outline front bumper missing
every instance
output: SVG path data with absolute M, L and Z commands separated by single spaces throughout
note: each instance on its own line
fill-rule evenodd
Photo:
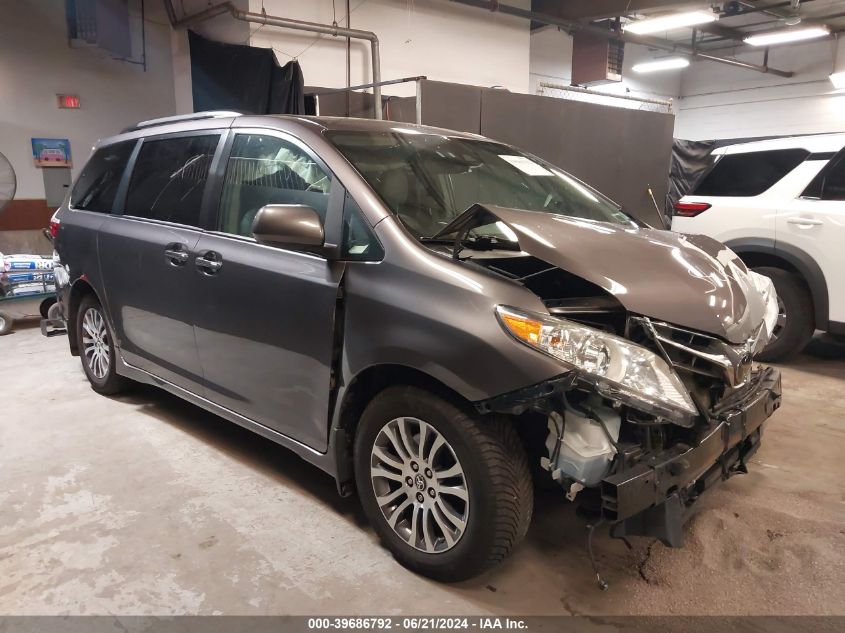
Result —
M 781 404 L 781 374 L 773 368 L 765 368 L 755 391 L 734 408 L 724 412 L 712 421 L 712 429 L 696 447 L 677 447 L 646 457 L 631 468 L 605 478 L 601 484 L 602 514 L 606 520 L 614 523 L 610 533 L 618 538 L 632 535 L 656 537 L 670 547 L 683 547 L 683 525 L 693 512 L 695 504 L 701 494 L 735 474 L 747 471 L 746 463 L 759 447 L 763 424 Z

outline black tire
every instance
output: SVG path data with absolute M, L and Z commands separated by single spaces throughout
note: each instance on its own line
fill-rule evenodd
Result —
M 774 335 L 765 349 L 755 357 L 758 361 L 770 362 L 786 360 L 802 351 L 813 336 L 815 319 L 812 298 L 807 287 L 799 276 L 783 269 L 771 267 L 760 267 L 752 270 L 771 279 L 779 298 L 785 319 L 782 325 L 776 326 Z
M 104 311 L 98 300 L 92 295 L 87 295 L 82 299 L 77 314 L 76 329 L 81 361 L 84 372 L 94 391 L 103 395 L 115 395 L 125 390 L 129 382 L 126 378 L 116 373 L 116 355 L 113 343 L 113 335 Z M 101 372 L 92 368 L 91 358 L 86 354 L 85 341 L 86 336 L 83 325 L 87 314 L 92 311 L 96 312 L 102 319 L 106 334 L 103 340 L 103 349 L 107 356 L 108 360 L 106 372 Z M 97 373 L 105 374 L 99 377 Z
M 14 326 L 14 319 L 8 314 L 4 312 L 0 312 L 0 336 L 9 334 L 12 330 Z
M 430 392 L 412 386 L 396 386 L 384 390 L 370 402 L 361 417 L 355 438 L 354 459 L 357 489 L 365 512 L 382 541 L 402 565 L 420 574 L 445 582 L 467 579 L 502 561 L 526 534 L 533 511 L 533 487 L 527 457 L 517 434 L 508 419 L 480 416 L 463 410 Z M 388 422 L 404 416 L 423 420 L 445 439 L 461 466 L 469 499 L 465 529 L 451 548 L 444 551 L 431 553 L 414 548 L 390 526 L 377 501 L 370 469 L 374 442 Z
M 42 301 L 39 307 L 39 311 L 43 319 L 49 318 L 48 316 L 50 308 L 57 303 L 57 299 L 54 297 L 48 297 Z

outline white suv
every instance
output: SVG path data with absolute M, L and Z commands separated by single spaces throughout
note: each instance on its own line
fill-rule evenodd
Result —
M 677 203 L 671 229 L 682 233 L 705 234 L 721 241 L 737 253 L 748 267 L 772 278 L 779 297 L 780 315 L 772 340 L 760 357 L 767 361 L 782 359 L 802 350 L 816 329 L 845 336 L 845 148 L 845 134 L 825 134 L 812 136 L 783 138 L 725 146 L 712 152 L 713 163 L 698 181 L 692 191 Z

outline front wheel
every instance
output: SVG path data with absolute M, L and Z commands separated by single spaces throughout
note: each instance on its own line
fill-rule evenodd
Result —
M 757 360 L 768 362 L 785 360 L 802 351 L 812 337 L 814 330 L 814 315 L 812 298 L 806 286 L 798 276 L 788 271 L 773 267 L 757 267 L 754 271 L 771 279 L 775 288 L 778 298 L 779 315 L 771 338 L 765 349 L 756 356 Z
M 504 559 L 526 533 L 533 510 L 533 487 L 525 452 L 513 427 L 506 419 L 481 417 L 464 411 L 438 396 L 414 387 L 389 387 L 373 399 L 362 415 L 356 436 L 354 457 L 357 489 L 367 516 L 382 540 L 401 564 L 416 572 L 443 581 L 456 581 L 471 577 Z
M 104 395 L 113 395 L 125 390 L 128 380 L 116 373 L 116 355 L 111 332 L 102 307 L 95 297 L 88 295 L 81 302 L 77 315 L 77 337 L 83 369 L 94 391 Z

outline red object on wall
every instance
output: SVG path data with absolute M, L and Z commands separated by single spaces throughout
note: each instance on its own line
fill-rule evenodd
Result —
M 57 94 L 58 104 L 59 109 L 78 109 L 81 107 L 80 98 L 74 95 L 67 95 Z

